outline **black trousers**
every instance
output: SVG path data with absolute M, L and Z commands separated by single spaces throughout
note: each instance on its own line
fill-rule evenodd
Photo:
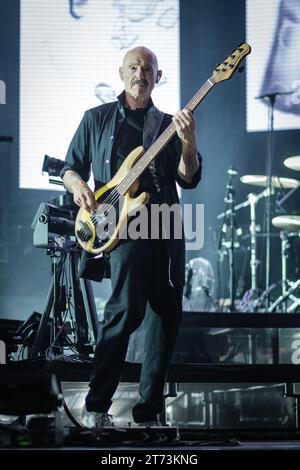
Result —
M 106 412 L 112 404 L 111 400 L 120 380 L 128 346 L 130 334 L 137 329 L 145 317 L 145 331 L 144 358 L 141 374 L 139 391 L 141 400 L 133 409 L 133 417 L 136 422 L 140 422 L 155 419 L 157 414 L 163 409 L 163 391 L 168 367 L 177 336 L 181 315 L 182 287 L 169 285 L 169 258 L 164 240 L 139 240 L 122 240 L 119 244 L 110 254 L 112 293 L 106 305 L 104 315 L 104 321 L 100 329 L 95 353 L 89 393 L 86 398 L 86 407 L 88 411 Z

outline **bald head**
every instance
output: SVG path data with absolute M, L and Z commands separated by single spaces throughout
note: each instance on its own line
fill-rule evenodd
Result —
M 129 61 L 134 57 L 143 57 L 149 59 L 156 68 L 158 71 L 158 63 L 156 55 L 149 49 L 145 47 L 141 46 L 139 46 L 127 51 L 127 52 L 124 57 L 122 67 L 128 61 Z
M 124 57 L 122 65 L 119 70 L 120 77 L 124 83 L 125 87 L 126 96 L 131 98 L 139 102 L 146 104 L 156 83 L 158 83 L 161 77 L 162 73 L 158 68 L 158 63 L 156 55 L 146 47 L 139 46 L 127 51 Z

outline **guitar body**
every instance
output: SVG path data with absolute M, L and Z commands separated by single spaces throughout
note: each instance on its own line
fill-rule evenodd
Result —
M 94 254 L 98 254 L 111 251 L 118 243 L 121 234 L 123 233 L 127 226 L 128 217 L 134 214 L 141 206 L 146 204 L 149 199 L 149 195 L 144 192 L 137 197 L 133 197 L 139 186 L 139 179 L 136 179 L 126 192 L 125 194 L 120 194 L 115 188 L 122 183 L 134 166 L 144 153 L 144 147 L 136 147 L 127 157 L 111 181 L 95 192 L 95 198 L 98 204 L 96 214 L 91 214 L 81 207 L 76 217 L 75 232 L 78 241 L 84 250 Z

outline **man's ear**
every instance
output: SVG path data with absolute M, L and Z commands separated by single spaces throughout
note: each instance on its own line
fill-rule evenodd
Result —
M 119 67 L 119 75 L 121 80 L 123 81 L 123 68 L 121 67 Z
M 157 72 L 156 83 L 159 83 L 160 80 L 162 75 L 162 71 L 160 70 Z

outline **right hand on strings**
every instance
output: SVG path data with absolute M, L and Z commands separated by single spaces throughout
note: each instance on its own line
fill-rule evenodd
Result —
M 89 212 L 92 213 L 96 211 L 97 204 L 96 203 L 95 195 L 86 183 L 82 181 L 77 184 L 74 188 L 73 193 L 73 197 L 74 201 L 78 206 L 83 208 Z

